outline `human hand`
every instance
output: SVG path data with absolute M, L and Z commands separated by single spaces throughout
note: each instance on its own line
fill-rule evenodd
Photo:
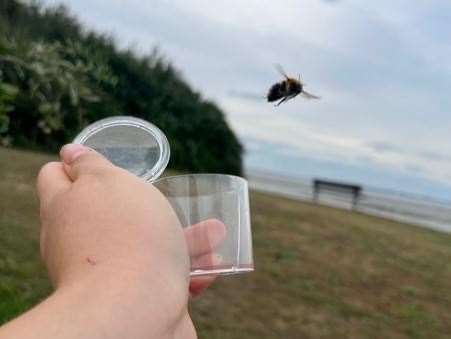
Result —
M 214 248 L 221 243 L 225 235 L 225 227 L 220 221 L 209 220 L 182 230 L 174 213 L 167 201 L 157 189 L 123 170 L 114 166 L 99 154 L 80 145 L 68 145 L 61 150 L 61 161 L 45 165 L 38 176 L 38 189 L 41 206 L 41 251 L 56 291 L 70 290 L 73 285 L 79 288 L 90 286 L 94 293 L 105 293 L 105 289 L 111 289 L 119 299 L 129 298 L 130 307 L 145 311 L 150 318 L 156 314 L 157 323 L 184 337 L 194 336 L 194 330 L 187 311 L 188 289 L 192 295 L 197 295 L 213 281 L 213 277 L 200 277 L 189 279 L 189 254 L 193 261 L 218 260 L 213 254 Z M 190 248 L 194 236 L 199 237 L 205 235 L 205 246 Z M 133 300 L 139 303 L 138 308 L 131 304 Z M 134 290 L 131 298 L 128 290 Z

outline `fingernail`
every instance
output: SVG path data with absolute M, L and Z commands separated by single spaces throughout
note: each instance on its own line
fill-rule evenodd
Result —
M 60 156 L 63 161 L 67 164 L 71 164 L 74 161 L 81 155 L 83 154 L 91 151 L 91 149 L 83 145 L 79 144 L 68 144 L 64 146 L 63 146 L 60 152 Z

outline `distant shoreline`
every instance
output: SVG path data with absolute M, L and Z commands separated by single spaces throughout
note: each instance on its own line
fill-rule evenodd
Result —
M 413 224 L 444 232 L 451 232 L 451 202 L 440 201 L 439 199 L 407 193 L 373 188 L 364 186 L 363 193 L 355 209 L 356 211 L 371 215 Z M 296 200 L 313 202 L 313 195 L 311 181 L 307 178 L 288 176 L 276 176 L 262 171 L 254 170 L 248 170 L 246 174 L 251 188 L 255 190 L 291 198 Z M 320 193 L 319 204 L 349 210 L 351 209 L 351 198 L 345 194 L 329 192 Z

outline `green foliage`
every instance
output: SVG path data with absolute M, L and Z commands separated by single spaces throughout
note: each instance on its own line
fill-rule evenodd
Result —
M 12 106 L 5 114 L 7 121 L 11 121 L 10 128 L 5 128 L 5 132 L 14 144 L 18 135 L 22 138 L 17 141 L 25 146 L 41 142 L 48 144 L 53 141 L 57 144 L 62 142 L 87 122 L 84 119 L 85 112 L 90 109 L 92 105 L 100 101 L 99 91 L 95 85 L 104 82 L 114 86 L 116 80 L 109 70 L 107 66 L 98 63 L 94 57 L 87 61 L 86 51 L 77 43 L 67 42 L 64 45 L 58 42 L 53 43 L 35 42 L 23 45 L 5 40 L 0 42 L 0 49 L 4 52 L 0 56 L 0 64 L 3 75 L 2 83 L 3 87 L 19 89 Z M 31 129 L 23 129 L 30 123 L 34 124 Z
M 6 135 L 8 131 L 10 118 L 9 118 L 8 113 L 14 109 L 12 103 L 17 95 L 18 93 L 18 88 L 12 85 L 0 82 L 0 141 L 2 145 L 7 145 L 7 140 L 8 140 Z
M 171 166 L 184 170 L 238 174 L 242 172 L 241 163 L 242 146 L 228 126 L 220 109 L 213 103 L 204 100 L 186 84 L 177 70 L 155 49 L 150 55 L 139 57 L 130 50 L 124 51 L 118 50 L 110 38 L 91 32 L 85 32 L 75 19 L 69 15 L 63 6 L 45 9 L 34 3 L 25 5 L 15 0 L 5 0 L 0 5 L 0 30 L 7 39 L 0 40 L 0 69 L 2 73 L 0 84 L 18 89 L 14 95 L 0 100 L 5 108 L 0 115 L 4 137 L 14 145 L 55 151 L 64 143 L 70 141 L 79 130 L 90 122 L 112 115 L 131 115 L 143 118 L 157 125 L 167 134 L 172 150 Z

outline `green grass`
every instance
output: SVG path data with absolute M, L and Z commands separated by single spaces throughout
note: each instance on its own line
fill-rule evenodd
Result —
M 191 304 L 191 310 L 200 338 L 349 338 L 446 338 L 451 332 L 451 236 L 413 226 L 364 215 L 252 192 L 251 199 L 256 272 L 246 275 L 220 278 L 214 286 Z M 0 148 L 0 321 L 3 322 L 26 309 L 47 295 L 50 291 L 45 272 L 39 260 L 38 239 L 38 219 L 34 183 L 39 166 L 49 160 L 50 156 Z

